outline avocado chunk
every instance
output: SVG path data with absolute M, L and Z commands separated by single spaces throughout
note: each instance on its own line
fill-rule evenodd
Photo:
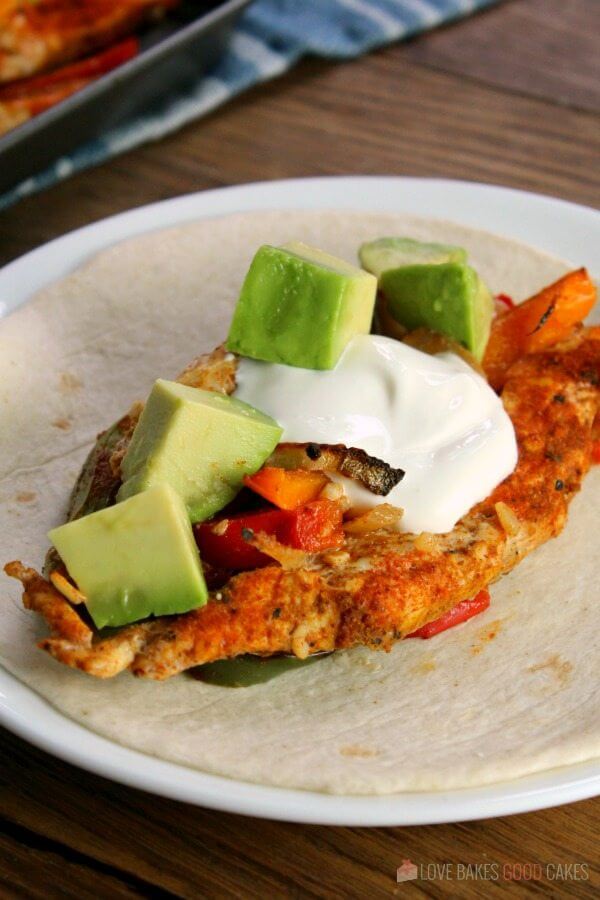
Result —
M 120 626 L 152 616 L 182 613 L 204 605 L 208 596 L 198 552 L 184 502 L 170 486 L 163 483 L 130 499 L 65 524 L 49 532 L 49 537 L 67 567 L 69 574 L 86 597 L 88 610 L 97 628 Z
M 373 315 L 377 284 L 374 276 L 342 260 L 299 242 L 293 242 L 280 247 L 265 245 L 258 250 L 247 273 L 234 314 L 227 342 L 228 349 L 239 354 L 262 360 L 310 369 L 330 369 L 334 367 L 349 341 L 356 335 L 369 332 Z
M 256 473 L 281 439 L 282 429 L 274 420 L 246 403 L 225 395 L 159 379 L 153 387 L 122 463 L 123 483 L 116 497 L 120 502 L 157 484 L 169 484 L 184 499 L 191 521 L 195 523 L 206 519 L 230 502 L 241 489 L 243 476 Z
M 474 269 L 467 265 L 455 262 L 430 265 L 411 265 L 385 271 L 380 280 L 380 288 L 387 301 L 387 308 L 390 315 L 409 330 L 425 327 L 451 337 L 467 348 L 478 360 L 482 359 L 489 336 L 493 311 L 493 300 L 489 291 Z
M 371 242 L 362 244 L 359 250 L 359 258 L 363 268 L 371 272 L 379 279 L 385 271 L 402 267 L 408 265 L 420 265 L 439 264 L 451 262 L 467 263 L 467 252 L 461 247 L 436 243 L 421 242 L 414 239 L 401 237 L 384 237 Z
M 377 276 L 379 288 L 386 302 L 386 312 L 401 325 L 410 330 L 424 327 L 455 339 L 480 360 L 483 356 L 489 336 L 493 311 L 493 302 L 491 294 L 477 273 L 467 265 L 467 254 L 463 248 L 437 243 L 428 243 L 402 237 L 385 237 L 362 245 L 359 250 L 359 257 L 362 265 Z

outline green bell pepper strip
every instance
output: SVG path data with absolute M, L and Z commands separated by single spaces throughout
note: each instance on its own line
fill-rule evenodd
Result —
M 230 688 L 247 687 L 268 682 L 275 678 L 288 672 L 303 668 L 320 660 L 330 654 L 322 653 L 310 656 L 305 659 L 289 656 L 283 656 L 261 657 L 249 655 L 239 656 L 231 659 L 221 660 L 196 667 L 190 671 L 191 676 L 206 683 Z

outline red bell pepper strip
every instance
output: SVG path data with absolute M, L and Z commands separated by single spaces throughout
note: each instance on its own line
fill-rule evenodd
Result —
M 509 310 L 514 308 L 516 304 L 512 298 L 505 294 L 501 293 L 496 295 L 495 299 L 498 303 L 502 304 L 505 308 Z
M 461 601 L 454 607 L 437 619 L 428 623 L 411 633 L 406 637 L 428 639 L 446 630 L 464 622 L 487 609 L 490 603 L 490 595 L 488 590 L 484 589 L 472 598 Z
M 252 514 L 239 514 L 220 520 L 198 524 L 194 526 L 196 541 L 200 551 L 201 558 L 217 568 L 236 570 L 259 568 L 272 563 L 272 559 L 259 551 L 247 541 L 254 533 L 261 532 L 278 537 L 281 529 L 286 527 L 286 518 L 288 514 L 284 511 L 270 509 Z
M 290 521 L 287 536 L 281 542 L 295 548 L 310 552 L 319 552 L 323 550 L 338 548 L 344 543 L 345 536 L 342 527 L 343 512 L 339 504 L 334 501 L 324 499 L 313 501 L 295 511 Z
M 214 521 L 198 524 L 193 528 L 202 559 L 218 568 L 238 571 L 263 567 L 273 563 L 273 559 L 255 548 L 250 542 L 255 534 L 262 533 L 275 537 L 279 543 L 297 549 L 313 552 L 339 547 L 343 542 L 342 518 L 343 514 L 339 504 L 329 500 L 316 500 L 296 510 L 267 509 L 258 512 L 237 514 Z
M 106 73 L 136 56 L 139 51 L 139 40 L 135 37 L 131 37 L 116 44 L 101 52 L 72 64 L 64 66 L 48 73 L 20 80 L 0 88 L 0 97 L 2 101 L 29 97 L 41 93 L 45 93 L 50 86 L 62 85 L 66 82 L 88 81 Z

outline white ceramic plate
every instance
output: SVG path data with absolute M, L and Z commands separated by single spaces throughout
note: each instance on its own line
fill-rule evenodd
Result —
M 0 270 L 0 315 L 18 307 L 40 288 L 72 271 L 91 255 L 117 241 L 151 230 L 233 212 L 280 208 L 377 210 L 443 218 L 524 241 L 559 257 L 597 264 L 595 257 L 600 241 L 600 215 L 593 210 L 550 198 L 492 186 L 440 180 L 387 177 L 356 177 L 295 180 L 255 184 L 195 194 L 137 209 L 94 224 L 53 241 Z M 237 813 L 302 822 L 361 826 L 374 825 L 415 825 L 483 818 L 544 808 L 600 794 L 600 761 L 557 769 L 534 776 L 477 789 L 378 796 L 338 796 L 254 785 L 208 775 L 118 746 L 71 721 L 5 671 L 0 668 L 0 722 L 26 740 L 63 759 L 98 774 L 135 787 L 191 803 Z

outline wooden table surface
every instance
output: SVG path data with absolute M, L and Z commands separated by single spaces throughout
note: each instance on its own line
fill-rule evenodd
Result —
M 282 79 L 259 88 L 158 144 L 145 146 L 26 200 L 0 216 L 0 264 L 58 235 L 121 210 L 191 191 L 247 181 L 309 175 L 368 173 L 437 176 L 492 182 L 554 195 L 588 205 L 600 204 L 600 77 L 597 35 L 600 31 L 600 4 L 595 0 L 513 0 L 457 24 L 353 62 L 336 64 L 308 60 Z M 591 800 L 537 813 L 464 824 L 397 829 L 326 828 L 259 821 L 198 809 L 122 787 L 63 764 L 6 733 L 1 736 L 0 889 L 1 897 L 304 897 L 384 897 L 405 892 L 425 896 L 487 896 L 527 887 L 504 882 L 441 880 L 395 885 L 395 869 L 406 857 L 418 863 L 587 863 L 590 880 L 531 883 L 530 891 L 578 897 L 597 896 L 600 888 L 599 805 Z

